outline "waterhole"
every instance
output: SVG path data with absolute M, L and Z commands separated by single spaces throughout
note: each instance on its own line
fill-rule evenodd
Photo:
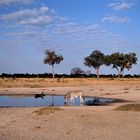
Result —
M 33 96 L 23 96 L 19 95 L 21 96 L 0 96 L 0 107 L 36 107 L 53 106 L 78 106 L 82 105 L 80 103 L 80 99 L 79 97 L 74 99 L 74 103 L 71 103 L 69 99 L 67 103 L 68 104 L 64 104 L 64 96 L 55 95 L 51 96 L 53 95 L 48 95 L 42 98 L 36 98 Z M 87 97 L 85 96 L 84 100 L 83 105 L 102 105 L 114 102 L 114 99 L 102 98 Z

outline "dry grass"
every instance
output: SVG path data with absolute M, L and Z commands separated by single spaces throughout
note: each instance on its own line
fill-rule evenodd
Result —
M 123 89 L 125 90 L 129 90 L 129 88 L 127 87 L 125 88 Z
M 34 113 L 36 113 L 38 115 L 49 115 L 51 113 L 55 113 L 53 112 L 64 110 L 57 107 L 46 107 L 44 108 L 40 108 L 40 109 L 33 112 Z
M 116 108 L 115 110 L 122 111 L 140 111 L 140 104 L 125 104 L 127 105 L 122 105 Z
M 18 78 L 14 79 L 10 78 L 5 78 L 4 81 L 1 77 L 0 79 L 0 88 L 14 88 L 18 87 L 35 88 L 52 87 L 59 87 L 76 86 L 85 86 L 105 84 L 110 85 L 120 85 L 125 82 L 126 83 L 129 85 L 134 85 L 140 83 L 140 78 L 136 79 L 132 78 L 133 79 L 124 79 L 126 80 L 117 79 L 111 80 L 107 78 L 102 78 L 98 80 L 95 78 L 55 78 L 55 79 L 53 82 L 51 78 Z M 125 89 L 123 90 L 127 90 L 129 89 Z

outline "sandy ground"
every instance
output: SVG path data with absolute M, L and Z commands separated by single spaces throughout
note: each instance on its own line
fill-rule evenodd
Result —
M 140 112 L 116 111 L 113 109 L 122 104 L 127 104 L 125 103 L 116 103 L 106 106 L 84 106 L 76 107 L 72 106 L 66 107 L 59 107 L 63 109 L 63 110 L 52 113 L 48 115 L 38 115 L 32 112 L 40 108 L 0 108 L 0 140 L 56 140 L 60 139 L 69 140 L 140 140 Z M 105 83 L 100 84 L 96 83 L 92 85 L 86 86 L 55 87 L 39 88 L 0 88 L 0 95 L 11 94 L 30 94 L 41 93 L 43 90 L 45 93 L 60 94 L 64 94 L 72 90 L 83 90 L 85 95 L 95 96 L 102 97 L 115 98 L 124 99 L 130 101 L 126 103 L 139 103 L 140 103 L 140 81 L 136 82 L 128 82 L 122 81 L 124 82 Z

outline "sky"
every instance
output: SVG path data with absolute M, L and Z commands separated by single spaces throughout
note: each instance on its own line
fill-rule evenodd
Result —
M 140 0 L 0 0 L 0 74 L 5 73 L 51 73 L 51 67 L 46 64 L 42 64 L 45 57 L 45 49 L 50 50 L 62 55 L 64 59 L 60 64 L 55 66 L 55 73 L 63 73 L 70 74 L 72 68 L 78 67 L 85 71 L 89 70 L 93 73 L 95 73 L 95 70 L 84 65 L 84 58 L 89 55 L 93 50 L 99 50 L 106 55 L 116 52 L 126 53 L 133 52 L 137 53 L 138 60 L 137 64 L 132 67 L 129 71 L 125 69 L 125 74 L 140 74 L 140 32 L 139 28 L 140 22 Z M 117 71 L 111 67 L 101 66 L 100 71 L 101 74 L 115 74 Z

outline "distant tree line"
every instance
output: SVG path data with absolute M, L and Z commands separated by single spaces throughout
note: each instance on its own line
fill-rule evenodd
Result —
M 9 74 L 3 73 L 0 75 L 0 78 L 4 78 L 2 79 L 9 78 L 15 79 L 20 78 L 52 78 L 52 73 L 47 73 L 37 74 L 21 73 L 15 74 L 17 73 L 13 74 Z M 55 74 L 55 77 L 58 78 L 95 78 L 97 77 L 96 74 L 89 74 L 87 75 L 86 73 L 82 74 L 74 74 L 70 73 L 72 74 Z M 110 74 L 106 75 L 102 74 L 101 73 L 100 78 L 116 78 L 119 76 L 115 74 Z M 134 74 L 134 75 L 127 74 L 127 75 L 122 76 L 125 78 L 140 78 L 140 74 L 138 75 Z
M 128 53 L 126 54 L 118 52 L 117 53 L 113 53 L 110 55 L 104 55 L 101 51 L 97 50 L 94 50 L 89 56 L 85 57 L 84 62 L 85 65 L 89 67 L 93 67 L 96 71 L 96 75 L 98 79 L 100 77 L 99 72 L 99 70 L 102 65 L 111 66 L 112 66 L 112 68 L 117 70 L 118 72 L 118 77 L 119 77 L 123 76 L 124 70 L 125 69 L 129 70 L 130 69 L 132 68 L 132 65 L 136 64 L 138 59 L 137 60 L 136 53 Z M 46 56 L 44 60 L 44 64 L 48 64 L 52 66 L 52 76 L 54 79 L 54 65 L 57 64 L 58 64 L 64 59 L 62 55 L 58 55 L 53 51 L 46 50 L 45 55 L 46 53 Z M 71 70 L 71 74 L 72 76 L 77 75 L 85 75 L 87 76 L 91 75 L 90 71 L 87 71 L 86 73 L 79 68 L 77 67 Z
M 27 74 L 29 73 L 23 74 L 8 74 L 2 73 L 0 76 L 2 78 L 10 78 L 10 77 L 14 79 L 15 78 L 51 78 L 51 76 L 54 80 L 54 77 L 59 78 L 65 77 L 67 78 L 86 77 L 95 77 L 99 78 L 99 77 L 103 78 L 107 78 L 124 77 L 129 78 L 136 77 L 134 78 L 140 77 L 140 73 L 139 75 L 129 75 L 131 74 L 126 75 L 122 74 L 124 73 L 124 69 L 128 69 L 127 70 L 131 69 L 133 65 L 137 63 L 138 60 L 136 56 L 136 53 L 128 53 L 126 54 L 118 52 L 117 53 L 113 53 L 110 55 L 104 55 L 101 51 L 97 50 L 93 51 L 89 56 L 85 57 L 84 62 L 85 66 L 92 67 L 96 70 L 96 74 L 92 74 L 91 71 L 84 71 L 77 67 L 72 69 L 71 72 L 71 74 L 55 74 L 54 69 L 54 65 L 56 64 L 60 64 L 60 62 L 64 59 L 62 55 L 59 55 L 54 52 L 56 51 L 51 51 L 47 50 L 46 49 L 45 54 L 44 64 L 48 64 L 51 65 L 52 69 L 52 73 L 36 74 Z M 102 65 L 108 66 L 112 66 L 112 68 L 117 70 L 118 72 L 118 74 L 101 75 L 99 74 L 99 70 Z

